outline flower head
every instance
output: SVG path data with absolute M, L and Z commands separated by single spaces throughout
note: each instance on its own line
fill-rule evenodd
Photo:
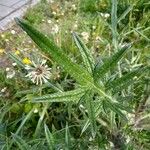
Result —
M 0 49 L 0 55 L 4 53 L 6 51 L 4 49 Z
M 19 55 L 20 53 L 19 49 L 18 51 L 17 49 L 15 52 L 15 55 Z
M 12 79 L 15 75 L 15 71 L 11 68 L 6 68 L 6 74 L 7 72 L 6 77 L 8 79 Z
M 23 63 L 27 65 L 31 64 L 31 62 L 29 58 L 25 57 L 22 61 Z
M 50 70 L 52 69 L 47 66 L 49 65 L 46 65 L 46 60 L 39 60 L 39 58 L 36 64 L 33 60 L 32 62 L 32 66 L 26 65 L 26 70 L 28 70 L 28 75 L 27 73 L 26 77 L 29 77 L 33 83 L 37 84 L 36 85 L 40 84 L 41 85 L 44 83 L 48 82 L 48 79 L 50 79 L 51 74 Z
M 81 34 L 83 38 L 85 41 L 86 42 L 88 42 L 89 38 L 89 33 L 87 32 L 82 32 Z
M 16 31 L 15 30 L 11 30 L 11 34 L 16 34 Z

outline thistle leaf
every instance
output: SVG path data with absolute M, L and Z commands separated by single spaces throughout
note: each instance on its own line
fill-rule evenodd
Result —
M 33 97 L 32 100 L 32 102 L 64 102 L 77 101 L 83 96 L 86 91 L 85 89 L 80 89 L 80 88 L 75 90 L 64 92 L 60 92 L 62 93 L 58 92 L 53 94 L 49 94 L 37 97 Z
M 103 77 L 109 70 L 114 68 L 117 64 L 121 58 L 122 58 L 125 53 L 131 46 L 131 44 L 128 44 L 126 45 L 117 52 L 111 57 L 106 60 L 102 65 L 97 65 L 95 68 L 94 73 L 94 77 L 95 81 L 96 81 L 101 78 L 103 78 Z
M 90 74 L 91 72 L 92 74 L 94 67 L 94 63 L 95 65 L 94 60 L 89 49 L 87 47 L 77 34 L 74 32 L 73 35 L 74 40 L 79 50 L 83 60 L 84 64 L 84 65 Z
M 95 118 L 94 104 L 93 99 L 93 92 L 91 91 L 87 91 L 85 95 L 84 94 L 85 103 L 86 101 L 86 106 L 88 113 L 89 118 L 91 126 L 92 136 L 95 137 L 97 128 Z
M 122 77 L 115 80 L 111 81 L 106 84 L 106 89 L 109 90 L 110 88 L 115 89 L 117 89 L 121 87 L 121 90 L 123 86 L 124 88 L 127 87 L 122 85 L 127 85 L 127 86 L 131 85 L 126 83 L 131 83 L 131 79 L 132 81 L 134 77 L 140 75 L 140 74 L 150 68 L 146 67 L 143 67 L 143 68 L 138 69 L 134 71 L 128 73 L 123 76 Z

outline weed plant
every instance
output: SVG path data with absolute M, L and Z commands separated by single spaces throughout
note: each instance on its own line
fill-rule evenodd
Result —
M 82 0 L 73 2 L 65 1 L 59 1 L 53 2 L 50 7 L 49 2 L 43 1 L 28 12 L 23 19 L 15 19 L 17 24 L 28 34 L 24 36 L 24 32 L 19 31 L 20 35 L 28 39 L 27 35 L 33 40 L 39 50 L 32 45 L 33 49 L 22 62 L 25 53 L 17 55 L 13 52 L 6 52 L 11 60 L 16 63 L 17 77 L 14 79 L 6 79 L 6 70 L 0 73 L 1 88 L 3 87 L 0 94 L 1 103 L 0 130 L 0 148 L 11 150 L 19 149 L 24 150 L 28 149 L 49 150 L 58 150 L 62 149 L 69 150 L 97 150 L 101 149 L 128 150 L 134 150 L 139 149 L 148 150 L 150 145 L 150 136 L 149 127 L 150 117 L 149 113 L 150 101 L 150 78 L 149 80 L 150 71 L 149 60 L 150 56 L 148 51 L 150 47 L 149 42 L 149 29 L 150 5 L 149 1 L 123 0 L 120 1 L 114 0 L 109 1 L 105 0 L 100 1 Z M 48 26 L 55 27 L 55 30 L 48 30 Z M 48 20 L 48 24 L 44 23 Z M 59 25 L 59 29 L 55 25 Z M 43 62 L 43 58 L 47 60 Z M 17 42 L 20 43 L 22 39 Z M 77 26 L 72 25 L 77 24 Z

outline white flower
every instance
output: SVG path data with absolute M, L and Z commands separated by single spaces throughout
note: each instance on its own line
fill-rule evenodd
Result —
M 110 18 L 110 14 L 106 13 L 100 13 L 101 16 L 107 19 L 109 16 Z
M 12 62 L 12 66 L 16 66 L 18 64 L 14 62 L 13 64 Z
M 15 30 L 11 30 L 11 34 L 15 34 L 17 32 Z
M 11 69 L 7 67 L 6 70 L 7 72 Z
M 8 79 L 12 79 L 15 75 L 15 71 L 13 70 L 9 72 L 7 72 L 6 78 Z
M 34 110 L 34 113 L 38 113 L 38 109 L 36 107 Z
M 1 89 L 1 93 L 4 93 L 6 91 L 7 87 L 3 87 L 5 88 Z
M 3 34 L 1 34 L 1 37 L 4 38 L 6 36 Z
M 52 28 L 52 33 L 54 34 L 58 33 L 59 29 L 58 25 L 56 23 Z
M 81 34 L 83 38 L 85 41 L 86 42 L 88 42 L 89 37 L 89 33 L 87 32 L 82 32 Z
M 31 45 L 32 41 L 31 40 L 28 41 Z
M 9 79 L 10 79 L 14 77 L 15 75 L 15 71 L 13 69 L 7 68 L 6 69 L 6 73 L 7 71 L 6 78 Z
M 73 26 L 73 29 L 77 29 L 78 27 L 77 23 L 76 25 L 75 23 Z
M 73 10 L 75 11 L 77 9 L 75 4 L 73 4 L 72 7 Z
M 28 70 L 28 75 L 27 73 L 26 77 L 29 77 L 33 83 L 37 84 L 36 85 L 40 84 L 41 85 L 44 83 L 48 82 L 48 79 L 50 79 L 51 74 L 50 70 L 52 69 L 47 67 L 49 66 L 47 65 L 46 64 L 46 60 L 39 60 L 38 58 L 37 62 L 38 63 L 36 63 L 32 61 L 32 66 L 30 65 L 26 65 L 25 69 Z
M 95 30 L 96 28 L 96 26 L 92 26 L 92 29 Z
M 49 0 L 49 3 L 54 3 L 54 0 Z
M 53 22 L 51 20 L 47 20 L 47 23 L 50 24 Z
M 51 13 L 54 15 L 58 14 L 54 11 Z
M 6 42 L 9 42 L 9 39 L 5 39 Z

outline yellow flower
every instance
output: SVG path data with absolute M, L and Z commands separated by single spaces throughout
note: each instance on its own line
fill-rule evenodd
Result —
M 0 49 L 0 55 L 4 53 L 6 51 L 4 49 Z
M 23 63 L 27 65 L 30 64 L 31 64 L 31 62 L 29 58 L 25 57 L 22 61 Z
M 15 52 L 15 55 L 19 55 L 20 53 L 19 49 L 18 51 L 17 49 Z

